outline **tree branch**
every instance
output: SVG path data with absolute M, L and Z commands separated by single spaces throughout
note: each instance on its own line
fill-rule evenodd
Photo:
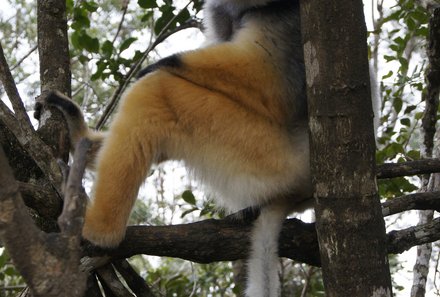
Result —
M 82 178 L 86 167 L 87 159 L 86 155 L 92 144 L 90 140 L 84 138 L 79 142 L 75 151 L 74 158 L 75 162 L 72 165 L 66 187 L 63 211 L 58 220 L 58 222 L 62 232 L 69 236 L 74 237 L 79 241 L 84 219 L 84 215 L 87 196 L 82 185 Z
M 429 192 L 410 194 L 395 198 L 387 201 L 382 204 L 383 215 L 387 216 L 409 210 L 433 210 L 440 211 L 440 190 L 435 192 Z
M 391 231 L 388 235 L 388 249 L 389 253 L 396 254 L 401 253 L 409 249 L 414 246 L 432 242 L 436 241 L 440 239 L 440 218 L 437 218 L 428 223 L 408 228 L 403 230 L 395 231 Z
M 0 236 L 11 256 L 16 267 L 32 290 L 34 297 L 44 296 L 49 297 L 61 296 L 70 297 L 82 297 L 85 284 L 85 274 L 79 271 L 79 240 L 80 234 L 55 233 L 47 234 L 37 229 L 27 212 L 18 189 L 18 185 L 14 178 L 3 150 L 0 147 Z M 58 281 L 48 284 L 47 279 L 55 279 Z M 48 262 L 53 269 L 47 269 Z M 67 213 L 73 209 L 66 209 Z M 28 246 L 31 241 L 32 245 Z
M 18 141 L 28 153 L 51 183 L 54 189 L 56 189 L 58 193 L 61 193 L 59 186 L 61 184 L 62 176 L 56 161 L 49 148 L 36 134 L 34 130 L 24 130 L 19 126 L 20 121 L 18 121 L 4 103 L 0 101 L 0 119 L 14 135 Z
M 440 159 L 424 159 L 420 160 L 398 163 L 388 163 L 377 165 L 377 169 L 376 171 L 378 179 L 382 179 L 389 178 L 406 176 L 417 175 L 432 173 L 436 173 L 440 172 Z
M 15 113 L 15 117 L 17 118 L 19 125 L 24 131 L 28 132 L 33 129 L 22 100 L 20 97 L 13 78 L 6 60 L 1 43 L 0 44 L 0 79 L 2 82 L 9 99 L 13 107 Z

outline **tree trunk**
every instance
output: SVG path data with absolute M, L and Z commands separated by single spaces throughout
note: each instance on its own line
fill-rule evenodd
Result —
M 66 1 L 44 0 L 38 0 L 37 5 L 38 37 L 38 44 L 40 67 L 41 93 L 43 94 L 48 91 L 53 90 L 58 90 L 70 97 L 71 91 L 71 83 L 70 60 L 67 30 L 66 7 Z M 43 114 L 38 132 L 42 138 L 52 149 L 55 157 L 68 161 L 70 143 L 67 131 L 67 126 L 63 120 L 61 112 L 54 108 L 51 108 Z
M 326 6 L 320 1 L 303 1 L 301 10 L 309 106 L 309 123 L 311 134 L 311 165 L 316 201 L 317 230 L 320 247 L 326 296 L 348 297 L 377 296 L 392 296 L 392 291 L 387 254 L 384 222 L 382 217 L 375 179 L 375 141 L 373 131 L 373 117 L 368 72 L 366 33 L 362 1 L 340 0 L 326 1 Z

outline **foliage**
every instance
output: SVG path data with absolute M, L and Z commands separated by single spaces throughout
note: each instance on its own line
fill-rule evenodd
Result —
M 425 55 L 424 48 L 428 32 L 427 25 L 430 14 L 413 0 L 399 0 L 386 14 L 383 19 L 378 21 L 379 27 L 374 30 L 380 34 L 380 44 L 373 45 L 387 50 L 381 58 L 383 62 L 381 68 L 386 69 L 385 73 L 381 78 L 382 115 L 378 142 L 377 163 L 395 161 L 399 162 L 403 161 L 416 160 L 420 158 L 420 146 L 421 140 L 420 127 L 423 110 L 422 94 L 424 87 L 424 76 L 425 64 L 420 62 Z M 380 196 L 385 197 L 395 197 L 418 189 L 414 181 L 406 178 L 399 178 L 390 180 L 379 181 Z
M 11 296 L 16 296 L 17 292 L 21 291 L 24 287 L 23 281 L 20 275 L 14 266 L 9 255 L 5 249 L 0 248 L 0 284 L 4 284 L 0 286 L 0 296 L 8 297 Z

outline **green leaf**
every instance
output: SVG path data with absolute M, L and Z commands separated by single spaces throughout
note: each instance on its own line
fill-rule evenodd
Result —
M 416 150 L 411 150 L 407 152 L 407 156 L 412 160 L 419 160 L 420 158 L 420 151 Z
M 410 105 L 406 107 L 404 111 L 405 114 L 409 114 L 410 113 L 418 107 L 415 105 Z
M 76 32 L 73 32 L 70 39 L 71 39 L 71 42 L 73 46 L 74 47 L 78 49 L 82 49 L 82 47 L 80 43 L 80 32 L 78 31 L 74 31 Z
M 112 42 L 108 40 L 106 40 L 102 45 L 101 50 L 103 54 L 104 57 L 109 58 L 110 58 L 113 52 L 114 48 Z
M 88 16 L 88 14 L 86 10 L 78 7 L 75 7 L 73 11 L 73 21 L 71 27 L 75 30 L 79 30 L 83 28 L 89 28 L 90 26 L 90 20 Z
M 134 37 L 130 37 L 132 38 L 129 38 L 123 41 L 123 42 L 120 47 L 120 52 L 122 52 L 130 47 L 131 44 L 137 40 L 138 39 Z
M 393 71 L 390 70 L 388 73 L 382 76 L 382 79 L 386 79 L 392 76 L 393 75 Z M 388 89 L 387 91 L 389 91 Z
M 403 104 L 403 102 L 401 98 L 400 97 L 396 97 L 398 98 L 395 98 L 393 102 L 393 106 L 397 114 L 398 113 L 401 111 Z
M 383 56 L 387 63 L 388 62 L 389 62 L 393 60 L 396 60 L 396 57 L 387 55 L 385 55 Z
M 104 60 L 100 60 L 96 62 L 97 68 L 96 72 L 91 76 L 91 81 L 96 80 L 102 77 L 104 70 L 106 70 L 108 66 L 108 62 L 107 64 Z
M 150 10 L 141 17 L 141 22 L 146 22 L 150 20 L 153 16 L 154 15 L 153 11 Z
M 82 4 L 86 10 L 88 10 L 90 12 L 95 12 L 99 7 L 99 6 L 96 2 L 92 1 L 86 2 L 88 1 L 83 1 Z
M 402 118 L 401 120 L 400 118 L 400 123 L 405 126 L 409 127 L 411 126 L 411 122 L 409 118 Z
M 155 23 L 154 27 L 154 31 L 157 36 L 174 17 L 174 7 L 172 6 L 163 6 L 159 9 L 162 13 L 161 17 L 159 17 Z M 169 25 L 168 29 L 171 29 L 175 28 L 176 20 L 175 20 Z
M 157 8 L 158 6 L 155 0 L 138 0 L 138 5 L 142 8 L 146 9 L 153 8 Z
M 88 50 L 90 52 L 94 53 L 98 53 L 100 45 L 99 44 L 99 40 L 96 38 L 94 38 L 89 35 L 85 32 L 84 31 L 81 37 L 80 42 L 84 49 Z
M 193 191 L 187 190 L 183 192 L 181 196 L 184 201 L 192 205 L 196 205 L 196 201 L 195 197 L 192 192 Z

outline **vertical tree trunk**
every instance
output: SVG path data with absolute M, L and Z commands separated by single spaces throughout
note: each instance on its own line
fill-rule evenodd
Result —
M 301 1 L 301 11 L 309 106 L 309 123 L 311 134 L 311 166 L 316 199 L 317 230 L 320 246 L 326 296 L 330 297 L 392 296 L 392 291 L 387 254 L 384 222 L 382 217 L 375 179 L 375 143 L 373 131 L 373 117 L 368 72 L 366 33 L 362 0 L 331 0 L 322 5 L 322 0 Z
M 70 97 L 71 88 L 70 55 L 69 55 L 66 12 L 66 1 L 50 0 L 38 0 L 37 7 L 38 33 L 38 44 L 40 67 L 41 93 L 43 94 L 50 90 L 58 90 Z M 51 146 L 55 156 L 66 161 L 68 160 L 70 145 L 66 125 L 60 126 L 63 122 L 61 112 L 53 108 L 43 114 L 39 129 L 39 134 L 47 144 Z
M 436 147 L 434 154 L 436 158 L 440 157 L 440 153 L 438 149 L 438 139 L 436 140 L 437 145 L 434 145 L 434 138 L 436 131 L 436 126 L 439 103 L 439 98 L 440 82 L 439 78 L 440 72 L 440 8 L 436 8 L 429 22 L 429 29 L 427 53 L 429 63 L 425 74 L 426 88 L 422 95 L 425 102 L 425 108 L 424 115 L 422 119 L 422 126 L 424 137 L 423 145 L 421 151 L 422 158 L 433 158 L 433 148 Z M 417 257 L 413 269 L 413 283 L 411 291 L 411 297 L 424 297 L 426 292 L 426 285 L 429 272 L 429 267 L 432 250 L 432 243 L 417 246 Z M 422 183 L 421 192 L 427 192 L 439 190 L 440 184 L 440 174 L 432 174 L 429 179 L 427 176 L 422 177 Z M 432 221 L 434 213 L 433 210 L 419 211 L 419 224 L 425 224 Z

